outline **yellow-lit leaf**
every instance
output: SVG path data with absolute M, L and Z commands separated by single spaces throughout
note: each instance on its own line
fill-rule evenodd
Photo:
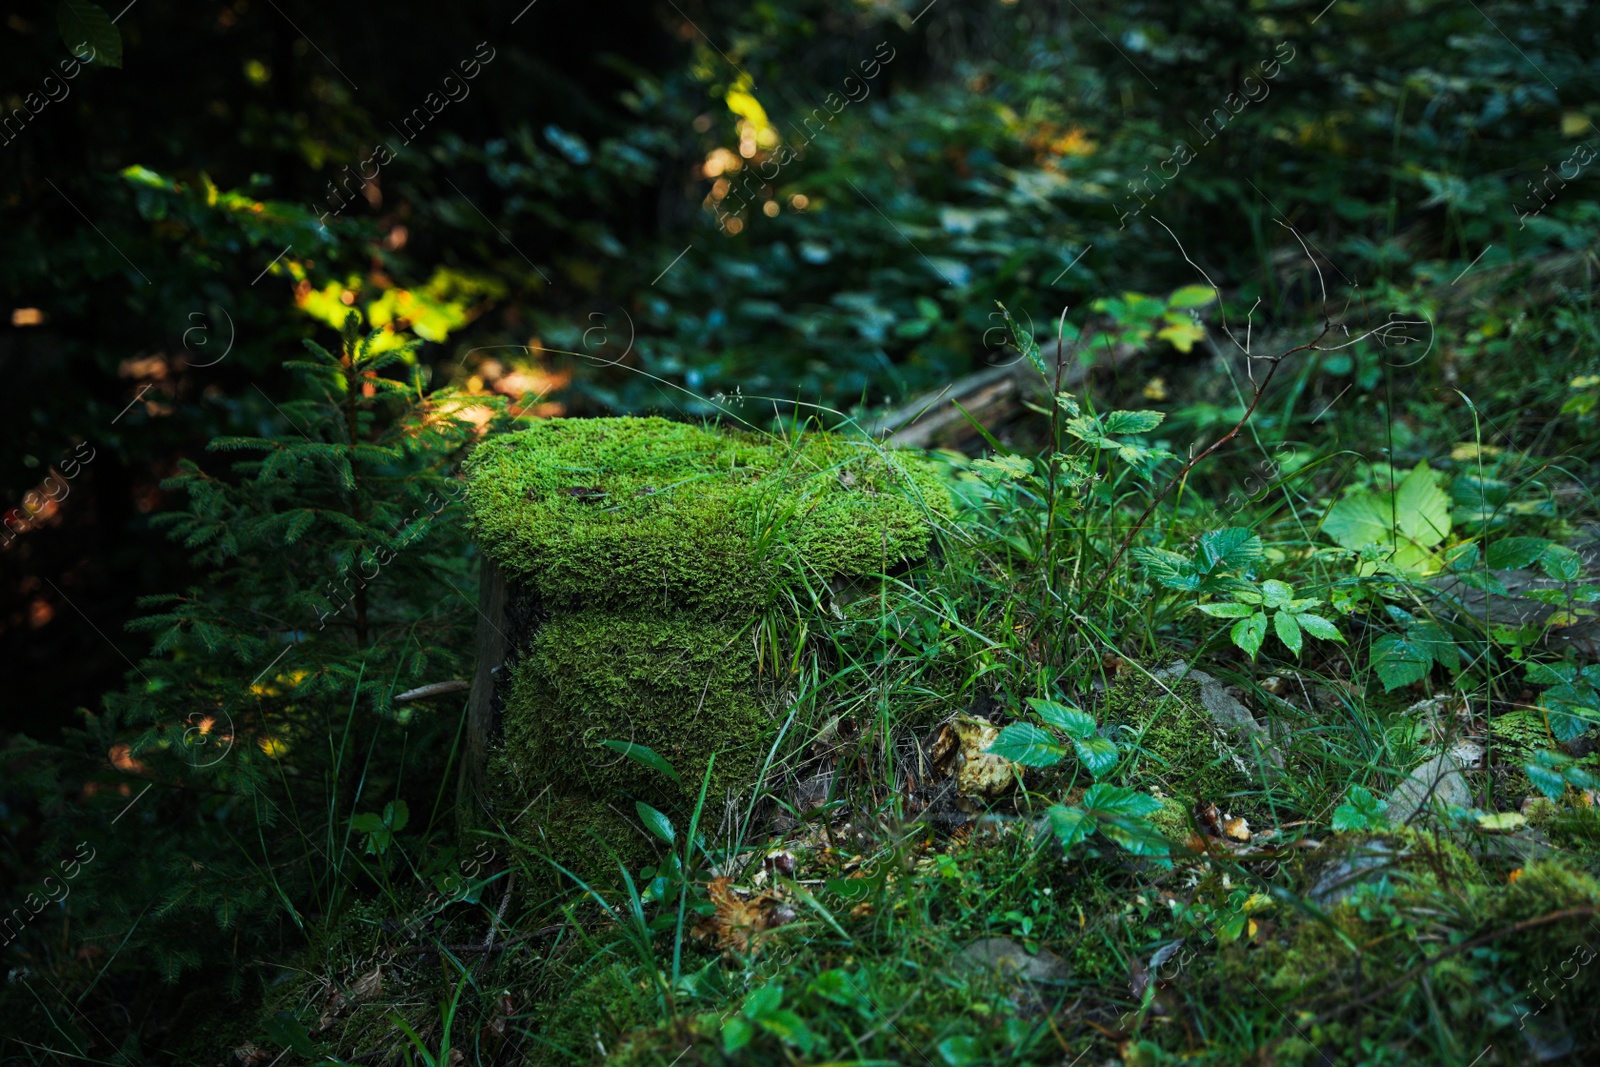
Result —
M 1179 351 L 1185 353 L 1190 352 L 1195 342 L 1206 337 L 1205 328 L 1192 322 L 1183 322 L 1166 326 L 1157 333 L 1158 337 L 1169 342 Z
M 1216 290 L 1210 286 L 1200 285 L 1183 286 L 1171 294 L 1168 300 L 1169 307 L 1182 308 L 1192 308 L 1203 307 L 1213 302 L 1216 298 Z

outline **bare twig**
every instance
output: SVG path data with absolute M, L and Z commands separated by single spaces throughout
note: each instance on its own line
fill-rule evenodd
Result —
M 1330 326 L 1325 323 L 1323 330 L 1314 340 L 1292 348 L 1275 357 L 1251 357 L 1267 359 L 1270 365 L 1267 374 L 1256 386 L 1251 402 L 1235 426 L 1203 452 L 1193 458 L 1171 479 L 1151 502 L 1133 525 L 1088 595 L 1092 597 L 1100 591 L 1135 538 L 1153 513 L 1175 486 L 1183 482 L 1194 467 L 1240 433 L 1259 405 L 1273 377 L 1284 359 L 1297 352 L 1315 349 L 1317 343 L 1329 332 Z
M 402 703 L 469 690 L 472 683 L 466 680 L 455 679 L 442 682 L 425 685 L 398 695 L 393 698 L 393 703 Z

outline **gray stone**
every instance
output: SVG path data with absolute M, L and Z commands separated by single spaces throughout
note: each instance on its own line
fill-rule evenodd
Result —
M 1571 595 L 1582 585 L 1592 583 L 1595 570 L 1600 570 L 1600 527 L 1588 524 L 1565 546 L 1579 553 L 1581 568 L 1580 579 L 1565 583 L 1532 569 L 1499 569 L 1486 572 L 1500 581 L 1506 590 L 1505 594 L 1493 593 L 1467 585 L 1457 576 L 1444 574 L 1428 579 L 1429 583 L 1456 605 L 1458 618 L 1475 625 L 1543 626 L 1561 607 L 1544 603 L 1528 596 L 1531 592 L 1556 590 Z M 1547 641 L 1556 650 L 1570 649 L 1583 659 L 1600 659 L 1600 620 L 1589 618 L 1572 625 L 1557 627 L 1549 631 Z
M 1397 855 L 1393 845 L 1382 839 L 1374 838 L 1362 842 L 1359 846 L 1353 847 L 1345 858 L 1330 865 L 1325 869 L 1308 896 L 1311 902 L 1325 908 L 1337 905 L 1352 895 L 1361 884 L 1377 880 L 1388 870 L 1396 866 Z
M 1409 823 L 1437 803 L 1471 808 L 1474 802 L 1464 769 L 1451 753 L 1442 753 L 1419 766 L 1387 796 L 1388 808 L 1385 816 L 1394 824 Z
M 1229 693 L 1220 681 L 1200 670 L 1189 670 L 1185 661 L 1178 660 L 1153 673 L 1151 677 L 1164 686 L 1174 685 L 1181 681 L 1194 681 L 1199 687 L 1200 702 L 1225 734 L 1259 749 L 1267 763 L 1280 770 L 1284 767 L 1284 758 L 1266 726 L 1262 725 L 1242 703 Z
M 1035 982 L 1062 982 L 1070 975 L 1070 966 L 1064 959 L 1045 949 L 1039 949 L 1037 953 L 1029 954 L 1021 944 L 1006 938 L 982 938 L 970 944 L 955 957 L 954 966 L 957 971 L 972 974 L 984 974 Z

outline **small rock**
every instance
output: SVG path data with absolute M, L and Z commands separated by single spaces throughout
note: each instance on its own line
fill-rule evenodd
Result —
M 1309 895 L 1311 902 L 1323 907 L 1332 907 L 1353 895 L 1359 885 L 1373 880 L 1384 871 L 1398 864 L 1395 848 L 1385 840 L 1375 838 L 1363 842 L 1359 848 L 1352 848 L 1346 858 L 1331 865 L 1323 872 Z
M 1197 670 L 1188 670 L 1185 661 L 1177 660 L 1163 668 L 1152 673 L 1152 677 L 1164 685 L 1174 684 L 1181 680 L 1195 681 L 1199 686 L 1201 703 L 1219 726 L 1226 732 L 1255 746 L 1259 746 L 1266 761 L 1275 768 L 1282 769 L 1284 762 L 1282 753 L 1273 742 L 1270 733 L 1238 699 L 1228 693 L 1221 682 L 1209 675 Z
M 1389 794 L 1387 815 L 1391 822 L 1398 824 L 1409 823 L 1434 804 L 1439 803 L 1469 808 L 1473 806 L 1473 799 L 1462 764 L 1450 753 L 1444 753 L 1429 760 L 1417 768 Z
M 982 938 L 970 944 L 955 957 L 954 966 L 957 971 L 971 973 L 997 974 L 1033 982 L 1062 982 L 1070 975 L 1070 964 L 1045 948 L 1031 955 L 1018 943 L 1006 938 Z

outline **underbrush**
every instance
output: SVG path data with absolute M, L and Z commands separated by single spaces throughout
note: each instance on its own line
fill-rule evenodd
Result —
M 380 625 L 382 598 L 362 598 L 343 651 L 229 690 L 261 710 L 228 728 L 251 760 L 213 773 L 197 808 L 215 843 L 170 866 L 171 887 L 148 912 L 178 951 L 170 977 L 225 985 L 248 1012 L 194 1004 L 195 1029 L 169 1045 L 184 1062 L 395 1064 L 1074 1063 L 1508 1063 L 1594 1056 L 1598 998 L 1586 940 L 1600 911 L 1591 604 L 1594 436 L 1571 400 L 1566 369 L 1515 375 L 1467 347 L 1405 366 L 1362 322 L 1329 321 L 1265 354 L 1217 309 L 1195 394 L 1227 381 L 1234 394 L 1138 408 L 1182 387 L 1096 378 L 1077 396 L 1058 387 L 1071 331 L 1060 325 L 1055 359 L 1013 322 L 1013 344 L 1040 371 L 1039 417 L 986 436 L 986 455 L 933 454 L 954 507 L 932 509 L 936 547 L 925 562 L 841 583 L 819 575 L 774 591 L 750 634 L 763 708 L 731 781 L 715 776 L 718 751 L 655 751 L 616 737 L 565 739 L 548 747 L 609 744 L 627 764 L 583 798 L 534 795 L 466 830 L 449 819 L 459 719 L 399 699 L 439 655 L 406 633 L 406 655 L 380 654 L 353 630 Z M 106 1037 L 106 1007 L 65 1017 L 16 995 L 32 976 L 74 983 L 127 982 L 109 920 L 76 956 L 40 939 L 5 999 L 7 1017 L 59 1026 L 90 1059 L 137 1060 Z M 309 480 L 340 450 L 398 480 L 410 463 L 432 474 L 447 458 L 382 436 L 423 416 L 398 400 L 362 409 L 368 437 L 272 462 Z M 221 624 L 186 600 L 170 623 L 162 686 L 224 685 Z M 130 701 L 84 747 L 124 744 L 118 771 L 154 777 L 176 751 L 155 710 Z M 179 529 L 201 545 L 248 508 L 194 475 L 195 509 Z M 1574 318 L 1520 339 L 1528 355 L 1595 340 Z M 339 718 L 298 714 L 305 685 L 357 693 Z M 1378 374 L 1344 384 L 1351 346 Z M 433 573 L 460 577 L 465 543 Z M 1210 306 L 1209 288 L 1162 304 Z M 450 665 L 469 647 L 455 617 Z M 218 563 L 250 566 L 224 538 Z M 796 416 L 782 440 L 810 433 L 812 420 Z M 421 533 L 382 534 L 403 549 Z M 1362 401 L 1334 408 L 1348 383 Z

